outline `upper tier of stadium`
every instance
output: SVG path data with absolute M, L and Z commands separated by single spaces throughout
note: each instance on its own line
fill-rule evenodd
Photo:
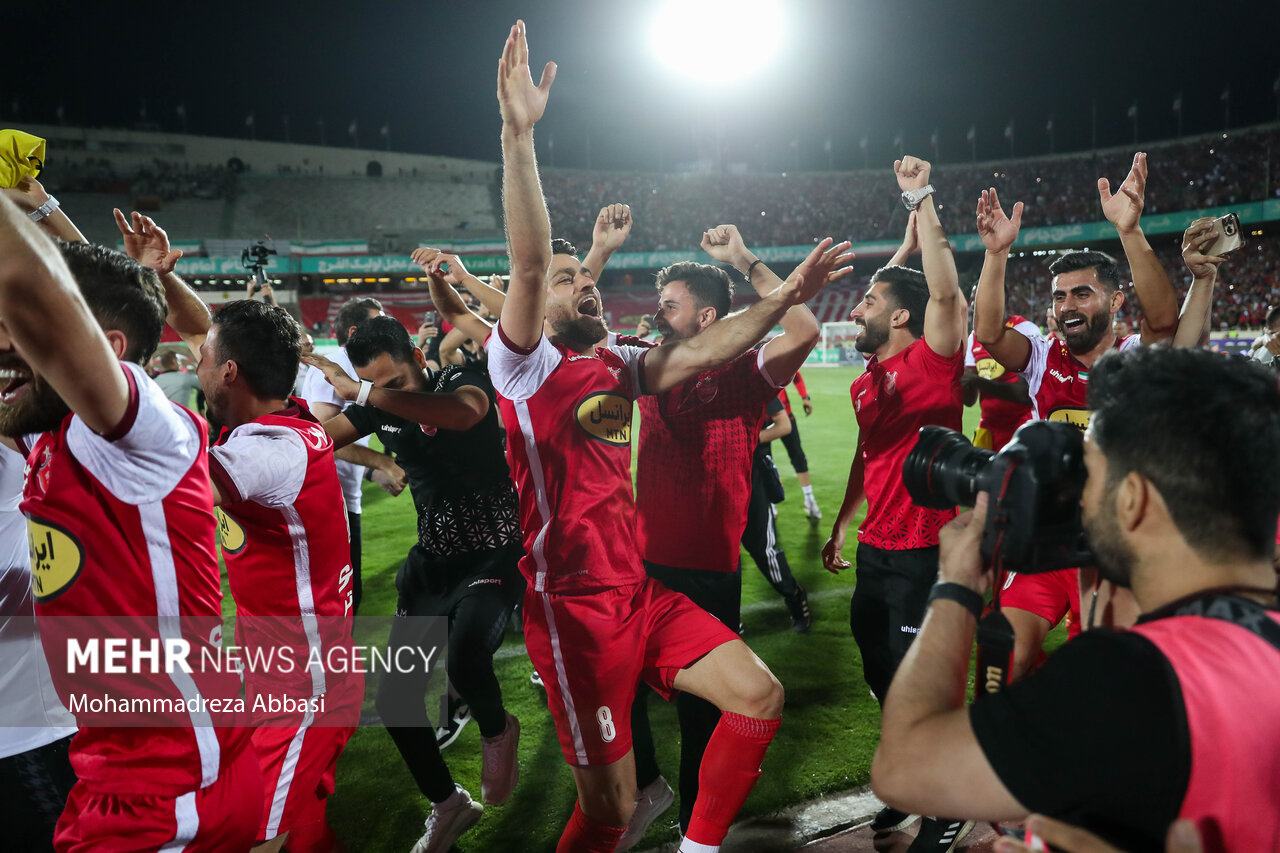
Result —
M 418 244 L 500 240 L 499 167 L 494 163 L 392 152 L 133 131 L 36 125 L 23 128 L 49 140 L 45 185 L 75 211 L 89 239 L 115 244 L 110 207 L 139 209 L 155 215 L 190 255 L 237 255 L 244 241 L 268 236 L 287 245 L 320 242 L 321 247 L 298 246 L 306 254 L 406 254 Z M 587 244 L 598 207 L 618 200 L 632 206 L 636 223 L 627 252 L 692 251 L 706 226 L 734 221 L 753 246 L 800 246 L 829 235 L 858 242 L 898 240 L 906 220 L 889 162 L 883 168 L 845 172 L 750 173 L 729 163 L 723 172 L 656 174 L 544 169 L 542 174 L 554 231 Z M 935 165 L 933 177 L 949 234 L 971 232 L 972 208 L 981 190 L 994 185 L 1007 205 L 1026 202 L 1025 229 L 1080 226 L 1101 220 L 1095 185 L 1099 176 L 1118 184 L 1127 172 L 1134 152 L 1128 147 L 1054 156 Z M 1280 123 L 1145 144 L 1151 168 L 1146 216 L 1262 202 L 1280 197 Z M 1067 229 L 1064 242 L 1079 238 L 1078 230 Z

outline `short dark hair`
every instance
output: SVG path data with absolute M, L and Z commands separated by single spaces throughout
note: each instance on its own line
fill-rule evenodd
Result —
M 1268 329 L 1280 319 L 1280 306 L 1278 306 L 1270 309 L 1266 315 L 1265 321 L 1265 325 Z
M 551 242 L 551 248 L 552 254 L 566 254 L 578 257 L 578 249 L 569 241 L 563 238 L 553 238 Z
M 155 271 L 140 264 L 126 255 L 103 246 L 79 242 L 71 243 L 59 241 L 59 249 L 90 310 L 103 330 L 117 330 L 124 333 L 128 343 L 123 356 L 125 360 L 145 365 L 155 352 L 162 335 L 168 308 L 163 286 Z
M 253 300 L 236 300 L 223 305 L 213 314 L 212 324 L 218 327 L 215 357 L 220 364 L 233 359 L 237 364 L 239 373 L 258 396 L 269 399 L 288 398 L 297 379 L 301 348 L 300 328 L 292 316 L 282 308 Z
M 1233 359 L 1205 350 L 1144 347 L 1105 354 L 1091 369 L 1087 403 L 1092 410 L 1091 433 L 1107 460 L 1109 485 L 1134 470 L 1157 487 L 1173 520 L 1190 546 L 1210 559 L 1273 557 L 1280 502 L 1280 394 L 1274 373 L 1244 359 Z
M 670 282 L 681 281 L 685 283 L 699 308 L 712 307 L 717 311 L 717 319 L 727 316 L 731 309 L 734 285 L 727 272 L 722 267 L 694 262 L 679 262 L 661 269 L 657 274 L 655 284 L 659 292 Z
M 396 363 L 404 363 L 413 359 L 414 344 L 404 326 L 394 317 L 384 316 L 371 319 L 359 325 L 351 336 L 347 344 L 347 354 L 354 367 L 364 367 L 381 355 L 389 354 Z
M 335 316 L 334 325 L 335 337 L 340 347 L 347 344 L 348 332 L 350 328 L 370 319 L 368 315 L 370 311 L 383 312 L 383 307 L 380 301 L 371 297 L 354 297 L 343 304 Z
M 923 273 L 907 267 L 899 266 L 885 266 L 875 272 L 871 280 L 872 284 L 883 282 L 887 287 L 880 291 L 889 297 L 897 307 L 907 310 L 909 314 L 907 328 L 912 337 L 918 339 L 923 337 L 925 314 L 930 296 L 927 281 Z
M 1117 291 L 1121 285 L 1120 268 L 1115 258 L 1105 252 L 1076 250 L 1063 253 L 1050 264 L 1049 271 L 1053 276 L 1085 269 L 1095 269 L 1098 281 L 1111 291 Z

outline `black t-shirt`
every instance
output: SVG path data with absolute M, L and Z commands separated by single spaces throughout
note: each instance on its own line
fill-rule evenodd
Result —
M 418 515 L 419 544 L 431 555 L 446 556 L 501 547 L 520 541 L 518 501 L 504 453 L 504 438 L 498 420 L 495 394 L 487 373 L 476 367 L 451 365 L 436 373 L 428 373 L 426 391 L 448 393 L 469 385 L 482 389 L 489 401 L 489 410 L 481 421 L 466 431 L 448 430 L 422 425 L 370 406 L 350 406 L 343 412 L 360 435 L 374 433 L 406 472 Z
M 1152 642 L 1137 633 L 1100 629 L 1082 634 L 1056 651 L 1040 669 L 1000 693 L 983 697 L 970 708 L 970 720 L 981 749 L 1005 787 L 1027 808 L 1088 829 L 1126 852 L 1163 851 L 1168 825 L 1176 819 L 1190 780 L 1191 747 L 1182 694 L 1173 668 Z

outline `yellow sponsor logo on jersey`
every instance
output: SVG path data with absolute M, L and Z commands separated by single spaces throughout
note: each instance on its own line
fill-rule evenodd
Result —
M 1083 433 L 1088 427 L 1091 412 L 1087 409 L 1075 408 L 1060 408 L 1054 410 L 1049 413 L 1047 420 L 1065 422 L 1069 423 L 1075 426 Z
M 84 551 L 79 541 L 65 529 L 52 523 L 29 518 L 27 522 L 33 590 L 37 602 L 43 603 L 54 599 L 73 584 L 83 569 L 85 561 Z
M 612 392 L 596 392 L 585 397 L 577 406 L 575 414 L 577 421 L 584 431 L 593 438 L 617 446 L 629 446 L 631 438 L 632 401 L 623 395 Z
M 1004 366 L 990 356 L 976 361 L 976 369 L 979 377 L 985 380 L 996 380 L 1003 376 L 1006 372 Z
M 214 510 L 217 521 L 218 536 L 222 549 L 225 553 L 235 554 L 242 550 L 246 543 L 246 537 L 243 528 L 220 508 L 215 506 Z

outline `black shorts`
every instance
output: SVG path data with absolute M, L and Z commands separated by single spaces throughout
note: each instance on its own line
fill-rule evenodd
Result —
M 740 567 L 731 572 L 721 572 L 671 567 L 645 561 L 643 565 L 647 574 L 673 591 L 682 593 L 733 631 L 737 632 L 740 626 L 741 602 L 741 576 Z
M 525 552 L 518 542 L 503 548 L 474 552 L 443 558 L 430 556 L 419 544 L 412 547 L 397 575 L 396 586 L 399 597 L 397 615 L 420 616 L 450 614 L 464 597 L 493 592 L 514 605 L 523 595 L 525 583 L 518 570 L 518 562 Z

